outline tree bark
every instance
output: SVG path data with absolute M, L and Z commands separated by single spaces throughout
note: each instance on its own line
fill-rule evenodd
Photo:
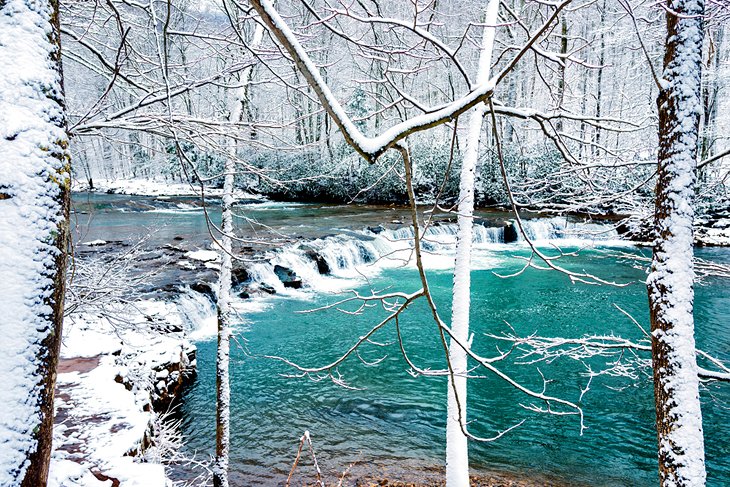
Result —
M 647 281 L 651 316 L 652 349 L 660 482 L 662 486 L 702 486 L 705 482 L 704 448 L 695 349 L 693 311 L 693 203 L 699 122 L 701 107 L 700 99 L 703 28 L 702 24 L 703 0 L 669 0 L 667 4 L 667 34 L 662 85 L 658 99 L 659 128 L 658 178 L 656 192 L 655 226 L 656 232 L 651 273 Z
M 228 487 L 228 468 L 230 433 L 230 391 L 229 372 L 230 350 L 230 319 L 231 315 L 230 304 L 230 297 L 232 258 L 231 254 L 232 250 L 231 237 L 233 231 L 232 218 L 233 192 L 235 169 L 235 160 L 230 156 L 226 159 L 223 193 L 221 235 L 220 242 L 222 259 L 219 280 L 217 307 L 218 327 L 216 383 L 217 399 L 216 406 L 216 457 L 213 472 L 214 487 Z
M 5 288 L 0 308 L 3 318 L 0 324 L 0 334 L 4 337 L 0 357 L 0 389 L 3 393 L 3 410 L 0 417 L 0 486 L 43 487 L 47 483 L 52 444 L 54 390 L 62 327 L 69 225 L 70 169 L 63 89 L 58 11 L 58 1 L 0 0 L 0 85 L 0 239 L 0 280 Z
M 722 62 L 722 46 L 725 26 L 722 23 L 717 26 L 714 40 L 711 32 L 708 32 L 709 45 L 706 66 L 708 78 L 703 90 L 702 99 L 703 110 L 700 151 L 700 155 L 699 160 L 704 160 L 714 155 L 715 143 L 717 127 L 717 119 L 720 87 L 721 87 L 719 70 Z M 700 180 L 705 173 L 700 171 Z
M 602 101 L 603 79 L 603 73 L 605 61 L 605 34 L 604 30 L 606 14 L 606 1 L 604 0 L 600 12 L 600 20 L 599 24 L 600 38 L 599 56 L 597 73 L 596 90 L 596 102 L 595 115 L 599 120 L 602 115 Z M 594 142 L 595 144 L 592 149 L 592 153 L 596 157 L 600 156 L 600 151 L 599 147 L 601 143 L 601 132 L 599 127 L 594 127 Z
M 483 116 L 487 107 L 483 104 L 479 104 L 469 114 L 467 142 L 460 175 L 460 187 L 457 222 L 458 227 L 456 256 L 453 282 L 451 331 L 459 342 L 465 344 L 469 343 L 470 284 L 474 199 L 475 174 Z M 466 435 L 467 395 L 467 353 L 452 339 L 449 348 L 450 373 L 448 389 L 446 447 L 446 487 L 469 487 L 469 475 L 468 440 Z M 499 0 L 490 0 L 486 10 L 485 23 L 477 76 L 477 84 L 489 80 L 492 54 L 498 17 Z
M 562 63 L 559 67 L 557 106 L 558 110 L 562 110 L 565 101 L 566 81 L 566 76 L 568 44 L 568 25 L 567 18 L 564 14 L 561 19 L 560 52 L 562 56 Z M 563 131 L 563 119 L 558 119 L 555 123 L 555 128 L 558 133 Z M 509 141 L 509 139 L 504 140 Z

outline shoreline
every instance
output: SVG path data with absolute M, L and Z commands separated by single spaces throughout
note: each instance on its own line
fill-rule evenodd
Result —
M 183 387 L 195 374 L 195 346 L 180 332 L 155 333 L 149 330 L 122 330 L 103 317 L 82 314 L 65 327 L 56 391 L 54 441 L 49 486 L 59 487 L 108 485 L 108 481 L 123 487 L 167 487 L 168 481 L 163 463 L 167 446 L 160 430 L 171 405 L 178 399 Z M 158 301 L 136 302 L 141 314 L 132 318 L 138 323 L 153 316 L 172 324 L 181 319 L 173 303 Z
M 200 187 L 189 183 L 142 179 L 97 179 L 92 189 L 85 181 L 77 180 L 73 192 L 78 193 L 82 192 L 115 194 L 132 196 L 155 197 L 159 199 L 181 197 L 201 197 Z M 605 222 L 613 224 L 624 238 L 640 246 L 651 246 L 651 238 L 646 228 L 647 220 L 632 220 L 631 215 L 606 214 L 591 214 L 583 212 L 572 212 L 562 216 L 579 221 Z M 730 207 L 713 215 L 703 215 L 695 220 L 695 247 L 730 247 Z M 241 190 L 235 190 L 233 199 L 251 202 L 263 202 L 302 203 L 284 199 L 271 199 L 265 195 L 255 194 Z M 525 209 L 524 219 L 558 217 L 554 212 L 547 212 L 536 209 Z M 498 206 L 477 208 L 475 212 L 511 215 L 511 211 L 507 208 Z M 206 188 L 205 193 L 206 198 L 221 198 L 223 188 Z M 365 205 L 384 208 L 405 207 L 401 204 L 391 203 L 385 203 L 377 205 Z M 305 203 L 329 205 L 343 205 L 347 202 L 330 202 L 314 201 Z M 432 205 L 424 202 L 424 208 Z M 509 216 L 505 220 L 513 218 Z
M 196 347 L 189 337 L 191 328 L 183 301 L 184 296 L 213 303 L 202 287 L 198 293 L 186 285 L 176 289 L 165 288 L 163 278 L 156 281 L 141 280 L 153 288 L 146 291 L 132 286 L 119 299 L 103 307 L 90 306 L 65 318 L 56 389 L 54 439 L 49 481 L 51 487 L 98 487 L 110 485 L 124 487 L 169 487 L 165 464 L 181 445 L 167 422 L 170 412 L 181 398 L 184 388 L 196 375 Z M 135 282 L 136 277 L 124 267 L 114 267 L 129 251 L 130 244 L 122 242 L 92 242 L 77 246 L 76 264 L 82 286 L 88 268 L 99 267 L 117 276 L 111 281 L 103 281 L 106 290 L 125 286 L 124 280 Z M 210 269 L 201 262 L 192 269 L 179 269 L 175 275 L 186 274 L 188 282 L 211 275 Z M 164 259 L 157 258 L 158 265 L 164 264 Z

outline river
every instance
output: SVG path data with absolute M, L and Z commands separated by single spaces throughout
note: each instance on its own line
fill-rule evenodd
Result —
M 403 358 L 393 323 L 386 326 L 356 355 L 337 370 L 350 388 L 343 387 L 328 378 L 292 378 L 296 370 L 264 355 L 278 355 L 306 366 L 320 366 L 336 358 L 385 315 L 378 305 L 355 314 L 357 303 L 310 313 L 303 312 L 335 302 L 347 289 L 415 291 L 421 286 L 412 264 L 402 264 L 408 256 L 407 227 L 395 228 L 407 218 L 404 208 L 259 203 L 239 206 L 239 228 L 249 235 L 263 231 L 251 221 L 293 238 L 281 239 L 282 244 L 305 240 L 327 260 L 332 275 L 321 276 L 299 247 L 284 247 L 271 261 L 295 270 L 305 283 L 302 289 L 283 288 L 266 264 L 252 264 L 251 280 L 267 283 L 278 290 L 277 295 L 241 300 L 232 362 L 231 477 L 233 485 L 277 485 L 285 481 L 303 431 L 310 431 L 322 470 L 331 480 L 347 469 L 349 478 L 361 476 L 428 478 L 444 463 L 445 379 L 411 375 Z M 583 433 L 577 417 L 534 413 L 529 406 L 542 406 L 486 370 L 473 371 L 485 377 L 469 381 L 469 427 L 479 436 L 492 436 L 524 420 L 523 424 L 492 443 L 471 443 L 471 464 L 476 472 L 496 472 L 555 483 L 600 486 L 649 486 L 657 483 L 652 381 L 648 369 L 626 351 L 624 374 L 600 373 L 619 356 L 539 361 L 517 349 L 496 366 L 528 387 L 541 391 L 544 377 L 549 394 L 579 403 L 585 415 Z M 619 336 L 641 341 L 643 332 L 615 306 L 622 308 L 648 329 L 645 270 L 624 253 L 649 255 L 647 251 L 617 242 L 610 232 L 593 243 L 594 236 L 577 231 L 601 231 L 601 226 L 566 225 L 554 219 L 527 222 L 546 252 L 557 253 L 553 245 L 579 253 L 561 260 L 569 268 L 628 285 L 622 287 L 575 284 L 558 272 L 529 269 L 517 277 L 499 277 L 517 272 L 530 254 L 524 243 L 503 244 L 498 229 L 478 228 L 472 276 L 472 325 L 475 351 L 493 357 L 510 345 L 487 335 L 511 334 L 577 338 L 587 334 Z M 108 195 L 76 195 L 79 240 L 132 238 L 152 231 L 152 244 L 161 244 L 179 235 L 207 244 L 205 214 L 191 201 Z M 187 452 L 205 457 L 213 451 L 215 431 L 215 340 L 211 336 L 198 341 L 198 376 L 180 407 Z M 696 288 L 697 346 L 723 359 L 730 360 L 730 285 L 718 278 L 709 278 Z M 709 486 L 730 485 L 730 445 L 725 428 L 730 422 L 730 385 L 707 384 L 702 392 Z M 423 302 L 414 304 L 399 322 L 409 357 L 423 367 L 443 368 L 443 351 Z M 443 318 L 449 320 L 453 227 L 443 224 L 432 229 L 426 245 L 430 284 Z M 728 262 L 728 249 L 698 249 L 700 258 Z M 314 479 L 310 462 L 304 461 L 299 478 Z M 479 216 L 501 224 L 508 216 L 484 212 Z M 362 231 L 379 223 L 390 223 L 389 230 Z

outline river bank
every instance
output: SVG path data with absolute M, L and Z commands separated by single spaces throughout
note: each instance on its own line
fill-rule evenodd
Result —
M 203 316 L 197 314 L 202 307 L 214 308 L 210 287 L 218 274 L 215 265 L 198 248 L 188 253 L 181 250 L 164 252 L 122 240 L 114 242 L 97 240 L 77 244 L 67 307 L 57 380 L 55 408 L 54 445 L 49 482 L 52 487 L 109 486 L 134 487 L 165 487 L 171 485 L 165 471 L 165 464 L 176 457 L 180 445 L 179 431 L 170 419 L 186 388 L 196 375 L 196 346 L 190 341 L 196 333 L 214 333 L 215 319 L 212 310 Z M 176 254 L 190 265 L 166 271 Z M 159 267 L 162 272 L 149 272 Z M 138 268 L 139 263 L 150 267 Z

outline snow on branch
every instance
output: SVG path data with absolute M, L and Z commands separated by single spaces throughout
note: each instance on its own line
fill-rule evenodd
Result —
M 508 343 L 510 347 L 519 353 L 518 362 L 524 365 L 533 365 L 541 363 L 549 363 L 562 358 L 568 358 L 583 363 L 586 367 L 589 380 L 601 375 L 607 375 L 637 380 L 640 376 L 651 377 L 651 337 L 644 327 L 640 325 L 635 318 L 614 303 L 614 306 L 640 329 L 644 337 L 640 340 L 634 340 L 614 335 L 595 335 L 587 334 L 577 338 L 540 336 L 536 333 L 526 336 L 519 336 L 509 324 L 511 332 L 499 334 L 486 334 L 487 338 Z M 717 381 L 730 382 L 730 366 L 705 351 L 697 350 L 697 359 L 707 364 L 707 367 L 698 367 L 698 377 L 704 381 Z M 590 360 L 597 358 L 605 359 L 605 364 L 596 369 L 596 364 Z
M 285 21 L 279 14 L 270 0 L 251 0 L 252 5 L 273 35 L 289 54 L 299 70 L 312 88 L 323 106 L 341 131 L 346 141 L 365 159 L 372 162 L 390 148 L 395 148 L 397 144 L 410 134 L 431 128 L 453 120 L 473 107 L 491 97 L 497 84 L 510 72 L 521 58 L 551 26 L 560 13 L 573 0 L 568 0 L 553 4 L 553 11 L 546 21 L 519 51 L 504 69 L 487 81 L 476 86 L 468 93 L 437 110 L 412 117 L 387 129 L 381 134 L 372 138 L 364 135 L 351 120 L 324 80 L 316 66 Z

